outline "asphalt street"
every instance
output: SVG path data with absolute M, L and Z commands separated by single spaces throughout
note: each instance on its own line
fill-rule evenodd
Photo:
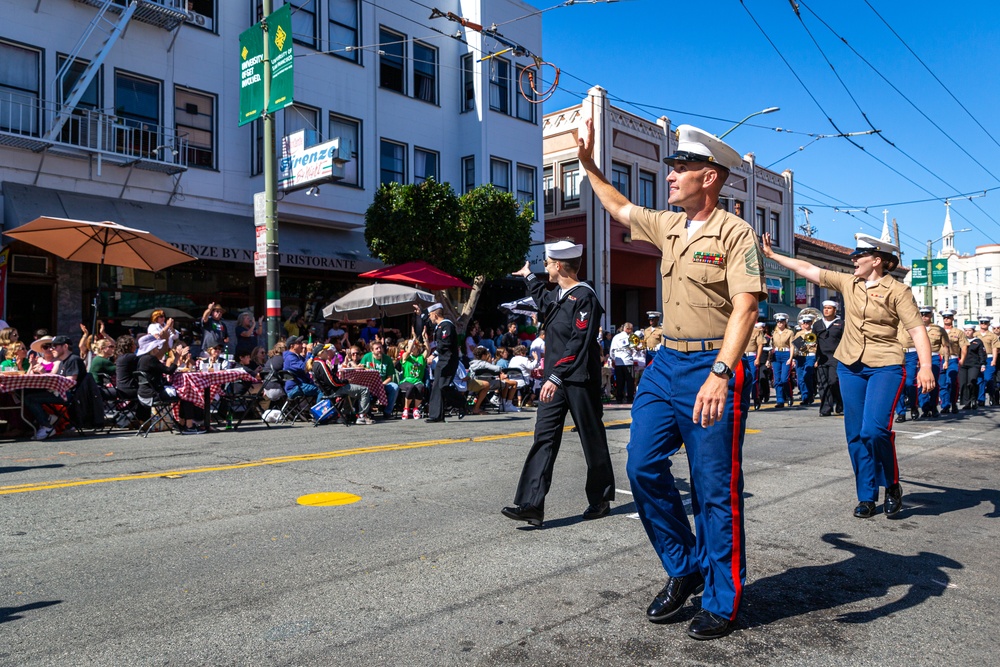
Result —
M 840 418 L 819 418 L 814 407 L 751 412 L 744 451 L 748 581 L 737 630 L 722 640 L 696 643 L 684 632 L 699 603 L 696 597 L 673 624 L 647 623 L 643 611 L 665 579 L 632 505 L 625 469 L 630 413 L 612 406 L 605 414 L 619 491 L 611 517 L 584 523 L 584 463 L 576 434 L 566 432 L 541 529 L 513 522 L 498 513 L 511 500 L 535 420 L 532 412 L 476 417 L 441 424 L 395 421 L 368 426 L 255 426 L 201 436 L 111 436 L 31 442 L 0 442 L 0 665 L 484 665 L 901 665 L 992 664 L 1000 633 L 994 622 L 1000 591 L 996 546 L 1000 541 L 999 410 L 899 425 L 896 442 L 905 497 L 900 519 L 853 519 L 855 494 Z M 682 451 L 673 465 L 686 491 L 687 465 Z

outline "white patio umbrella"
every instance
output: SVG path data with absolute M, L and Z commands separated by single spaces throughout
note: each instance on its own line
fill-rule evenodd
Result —
M 156 309 L 162 311 L 166 318 L 181 319 L 194 319 L 194 316 L 176 308 L 166 307 L 155 309 L 147 309 L 134 313 L 129 317 L 141 319 L 148 319 Z
M 323 308 L 323 315 L 326 320 L 349 319 L 364 319 L 411 314 L 413 304 L 420 303 L 430 304 L 435 301 L 434 295 L 425 291 L 401 285 L 383 284 L 373 284 L 356 289 Z

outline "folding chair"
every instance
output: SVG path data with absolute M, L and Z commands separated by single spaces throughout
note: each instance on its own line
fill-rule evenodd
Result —
M 151 409 L 151 416 L 141 425 L 136 434 L 145 437 L 155 428 L 164 423 L 169 431 L 180 433 L 182 429 L 173 416 L 173 408 L 179 399 L 167 397 L 156 392 L 147 375 L 141 371 L 136 371 L 135 375 L 141 391 L 143 385 L 153 390 L 156 394 L 154 398 L 147 399 L 140 396 L 138 399 L 141 404 L 145 405 Z
M 247 417 L 255 415 L 270 429 L 270 424 L 264 419 L 261 405 L 264 398 L 264 383 L 260 384 L 257 391 L 252 391 L 252 387 L 246 387 L 246 382 L 234 382 L 223 385 L 223 397 L 231 415 L 237 418 L 232 426 L 236 430 Z
M 134 423 L 140 422 L 137 414 L 138 406 L 137 400 L 118 396 L 114 377 L 100 372 L 98 379 L 104 401 L 104 412 L 107 432 L 109 433 L 116 428 L 127 429 L 131 428 Z
M 350 395 L 341 392 L 347 385 L 338 383 L 325 364 L 313 364 L 313 378 L 322 395 L 322 397 L 331 400 L 340 418 L 345 426 L 349 426 L 357 420 L 357 412 Z M 320 425 L 314 419 L 314 426 Z
M 310 409 L 312 405 L 312 399 L 304 394 L 298 394 L 293 396 L 286 396 L 286 400 L 281 409 L 281 413 L 276 423 L 293 423 L 298 420 L 307 421 L 311 421 L 311 416 Z M 282 370 L 278 372 L 278 379 L 284 382 L 289 382 L 300 383 L 299 379 L 289 371 Z

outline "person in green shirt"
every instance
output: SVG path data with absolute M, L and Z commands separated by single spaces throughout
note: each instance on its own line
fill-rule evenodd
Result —
M 378 371 L 382 379 L 386 394 L 387 403 L 384 409 L 384 417 L 389 418 L 394 408 L 400 388 L 398 377 L 394 363 L 384 352 L 383 342 L 376 340 L 371 343 L 371 351 L 365 354 L 361 359 L 360 365 L 365 368 L 373 369 Z
M 114 354 L 115 350 L 115 340 L 108 338 L 104 338 L 95 342 L 92 346 L 93 355 L 88 371 L 99 385 L 105 384 L 100 376 L 103 375 L 111 377 L 116 377 L 116 366 L 114 362 L 111 358 Z
M 27 372 L 30 367 L 30 363 L 27 358 L 27 350 L 24 344 L 18 340 L 6 346 L 6 358 L 0 364 L 0 371 L 16 371 Z
M 426 374 L 426 359 L 423 353 L 423 347 L 419 339 L 413 339 L 404 351 L 401 361 L 402 369 L 402 380 L 399 385 L 399 391 L 403 393 L 404 399 L 404 408 L 401 419 L 421 419 L 419 407 L 427 391 L 424 382 Z

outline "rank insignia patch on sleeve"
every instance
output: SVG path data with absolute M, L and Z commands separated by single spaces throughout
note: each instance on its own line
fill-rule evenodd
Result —
M 576 328 L 583 330 L 587 328 L 588 322 L 589 313 L 581 311 L 576 318 L 575 323 Z

